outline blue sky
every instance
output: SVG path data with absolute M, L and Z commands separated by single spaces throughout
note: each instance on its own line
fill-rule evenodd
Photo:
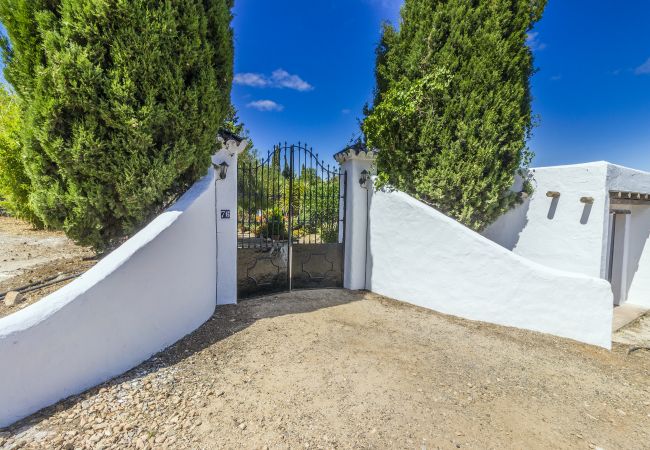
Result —
M 263 88 L 240 84 L 233 87 L 233 99 L 258 148 L 266 149 L 276 140 L 306 140 L 322 153 L 328 155 L 341 148 L 358 128 L 356 119 L 361 116 L 363 104 L 371 99 L 373 84 L 374 47 L 378 40 L 382 19 L 398 23 L 400 0 L 333 0 L 329 1 L 277 0 L 270 2 L 238 0 L 235 8 L 236 58 L 236 73 L 263 75 Z M 630 0 L 620 3 L 603 0 L 549 0 L 545 15 L 530 35 L 539 71 L 533 78 L 534 111 L 541 117 L 529 146 L 536 154 L 534 165 L 553 165 L 605 160 L 650 171 L 650 37 L 646 20 L 650 15 L 650 0 Z M 278 68 L 298 77 L 314 88 L 299 90 L 278 86 L 271 77 Z M 254 84 L 251 76 L 239 79 L 240 83 Z M 261 100 L 271 101 L 278 105 L 274 110 L 272 103 L 253 103 Z
M 328 156 L 343 148 L 358 130 L 357 118 L 361 117 L 363 105 L 371 98 L 374 81 L 374 49 L 379 37 L 381 22 L 386 19 L 397 20 L 400 2 L 393 0 L 336 0 L 326 1 L 276 0 L 271 2 L 254 0 L 237 0 L 234 11 L 235 47 L 235 69 L 236 75 L 232 98 L 257 147 L 265 152 L 277 141 L 306 141 L 323 156 Z
M 236 82 L 231 96 L 257 147 L 265 151 L 278 141 L 306 141 L 326 159 L 345 145 L 358 131 L 357 119 L 361 117 L 362 107 L 372 97 L 374 52 L 383 19 L 398 23 L 401 0 L 277 0 L 271 1 L 237 0 L 234 12 Z M 537 154 L 533 164 L 539 166 L 604 160 L 650 171 L 650 36 L 646 22 L 650 14 L 650 0 L 627 0 L 621 3 L 604 0 L 549 0 L 545 15 L 532 33 L 530 43 L 534 51 L 539 72 L 533 77 L 534 112 L 541 117 L 529 146 Z
M 536 27 L 535 56 L 539 71 L 533 79 L 534 109 L 542 118 L 530 145 L 537 155 L 535 165 L 563 164 L 593 160 L 604 160 L 650 171 L 650 37 L 647 20 L 650 15 L 650 2 L 643 0 L 627 0 L 623 2 L 574 0 L 570 1 L 550 0 L 543 18 Z

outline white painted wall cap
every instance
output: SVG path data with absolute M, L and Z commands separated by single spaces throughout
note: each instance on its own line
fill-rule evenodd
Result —
M 378 152 L 378 149 L 368 149 L 365 144 L 359 143 L 355 144 L 347 147 L 343 150 L 339 152 L 334 155 L 334 159 L 341 164 L 347 161 L 356 159 L 361 160 L 374 160 Z
M 611 163 L 607 163 L 608 167 L 608 168 L 625 173 L 626 172 L 632 174 L 637 174 L 650 175 L 650 172 L 638 169 L 631 168 L 629 167 Z
M 546 170 L 567 169 L 577 168 L 586 167 L 584 168 L 593 167 L 597 167 L 610 166 L 611 163 L 604 161 L 595 161 L 593 162 L 589 162 L 573 164 L 562 165 L 550 166 L 532 167 L 530 170 L 534 171 L 539 170 Z
M 650 172 L 644 171 L 645 170 L 636 169 L 606 161 L 598 161 L 564 165 L 550 166 L 533 167 L 529 170 L 548 170 L 567 169 L 578 168 L 599 167 L 597 168 L 604 167 L 624 172 L 646 174 L 650 175 Z
M 226 142 L 233 140 L 238 144 L 245 140 L 245 138 L 239 136 L 225 129 L 220 129 L 218 133 L 218 140 Z
M 225 141 L 221 134 L 218 138 L 218 142 L 221 144 L 221 148 L 216 154 L 212 156 L 212 160 L 213 164 L 218 164 L 223 161 L 224 157 L 228 157 L 231 158 L 242 153 L 245 150 L 249 143 L 247 139 L 238 140 L 232 139 Z

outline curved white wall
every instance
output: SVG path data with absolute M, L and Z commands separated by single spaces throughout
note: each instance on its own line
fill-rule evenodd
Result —
M 609 282 L 580 274 L 555 270 L 517 255 L 404 193 L 395 192 L 375 192 L 371 197 L 366 288 L 374 292 L 441 312 L 466 318 L 543 332 L 573 339 L 607 348 L 611 348 L 612 297 Z
M 199 181 L 174 205 L 78 279 L 33 305 L 0 320 L 0 428 L 72 394 L 81 392 L 132 368 L 197 328 L 211 316 L 215 308 L 216 290 L 216 248 L 214 174 L 211 168 L 208 175 Z

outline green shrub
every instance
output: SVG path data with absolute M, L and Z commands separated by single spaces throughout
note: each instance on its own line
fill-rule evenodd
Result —
M 526 169 L 532 157 L 526 143 L 532 129 L 530 78 L 534 72 L 532 52 L 526 44 L 527 34 L 542 13 L 546 0 L 406 0 L 401 13 L 402 19 L 399 31 L 386 24 L 377 52 L 376 67 L 376 90 L 373 106 L 367 109 L 362 127 L 370 146 L 380 149 L 377 161 L 382 180 L 431 204 L 475 230 L 481 230 L 514 205 L 519 197 L 510 190 L 517 172 Z
M 266 238 L 278 239 L 282 240 L 287 239 L 288 235 L 287 224 L 284 216 L 278 208 L 275 208 L 267 214 L 266 219 L 259 227 L 257 232 L 259 236 Z
M 20 109 L 15 95 L 11 94 L 0 83 L 0 207 L 11 215 L 31 222 L 38 227 L 43 225 L 35 215 L 29 205 L 29 195 L 31 184 L 29 179 L 25 172 L 21 151 L 22 147 L 20 141 Z
M 339 232 L 336 226 L 331 225 L 321 228 L 320 235 L 323 243 L 338 243 Z
M 104 250 L 135 231 L 159 212 L 162 207 L 205 173 L 215 150 L 217 132 L 229 110 L 233 55 L 232 32 L 230 27 L 232 0 L 128 0 L 0 0 L 0 20 L 6 27 L 10 40 L 4 42 L 5 76 L 20 97 L 23 108 L 22 136 L 27 173 L 31 180 L 30 204 L 46 226 L 64 229 L 75 241 Z

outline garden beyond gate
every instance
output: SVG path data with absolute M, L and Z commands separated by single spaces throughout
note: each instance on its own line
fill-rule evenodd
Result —
M 306 144 L 289 145 L 285 143 L 277 145 L 266 155 L 266 159 L 238 164 L 238 203 L 237 214 L 238 242 L 237 259 L 238 297 L 242 298 L 287 290 L 310 288 L 343 287 L 343 278 L 346 175 L 339 166 L 326 165 Z

